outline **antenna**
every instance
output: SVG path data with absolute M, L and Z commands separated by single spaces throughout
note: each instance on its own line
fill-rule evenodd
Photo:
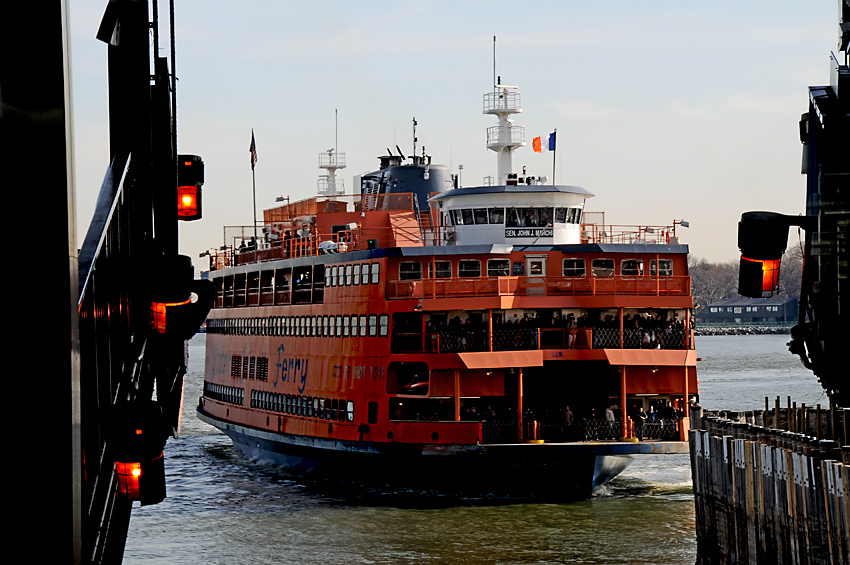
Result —
M 496 37 L 494 34 L 493 39 L 493 84 L 495 88 L 496 82 Z
M 338 109 L 335 109 L 335 145 L 334 147 L 336 152 L 338 153 Z
M 414 163 L 415 165 L 416 155 L 416 144 L 417 142 L 416 131 L 417 122 L 414 116 L 412 120 L 413 126 L 413 153 Z

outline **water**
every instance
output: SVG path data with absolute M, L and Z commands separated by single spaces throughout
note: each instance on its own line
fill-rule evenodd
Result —
M 199 334 L 189 344 L 190 361 L 182 436 L 165 447 L 168 497 L 160 504 L 133 510 L 124 563 L 243 563 L 397 564 L 402 563 L 467 564 L 483 563 L 694 564 L 696 557 L 694 512 L 688 456 L 684 455 L 641 457 L 590 501 L 556 504 L 483 500 L 442 500 L 438 497 L 411 498 L 402 493 L 341 493 L 327 485 L 306 483 L 279 470 L 246 462 L 233 449 L 227 437 L 195 418 L 194 407 L 202 389 L 205 336 Z M 812 405 L 827 402 L 815 378 L 786 349 L 787 336 L 714 336 L 697 338 L 701 403 L 707 409 L 743 410 L 764 408 L 764 396 L 779 396 Z

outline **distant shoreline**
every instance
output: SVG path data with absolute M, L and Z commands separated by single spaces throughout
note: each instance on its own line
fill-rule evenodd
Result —
M 790 334 L 791 326 L 745 326 L 711 327 L 702 327 L 698 326 L 694 328 L 694 335 L 699 336 L 732 335 L 763 335 L 786 334 Z

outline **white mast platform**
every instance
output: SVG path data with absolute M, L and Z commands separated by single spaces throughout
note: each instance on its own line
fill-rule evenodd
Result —
M 507 185 L 508 175 L 512 173 L 512 152 L 518 148 L 526 145 L 524 126 L 514 125 L 513 120 L 508 116 L 522 112 L 521 103 L 521 95 L 515 86 L 506 86 L 496 83 L 493 92 L 484 94 L 483 105 L 483 113 L 493 115 L 498 118 L 498 125 L 487 128 L 487 148 L 497 152 L 498 160 L 498 170 L 497 185 Z
M 336 196 L 340 196 L 345 193 L 344 186 L 344 181 L 341 177 L 337 176 L 336 171 L 346 167 L 345 158 L 345 153 L 337 153 L 333 148 L 319 154 L 319 168 L 326 170 L 328 172 L 320 176 L 318 180 L 317 189 L 318 194 L 331 197 Z

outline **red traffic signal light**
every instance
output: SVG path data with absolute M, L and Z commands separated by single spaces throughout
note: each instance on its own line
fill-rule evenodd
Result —
M 178 189 L 177 194 L 178 198 L 177 207 L 178 219 L 186 221 L 196 220 L 202 218 L 202 192 L 201 187 L 204 181 L 204 162 L 198 155 L 178 155 Z

